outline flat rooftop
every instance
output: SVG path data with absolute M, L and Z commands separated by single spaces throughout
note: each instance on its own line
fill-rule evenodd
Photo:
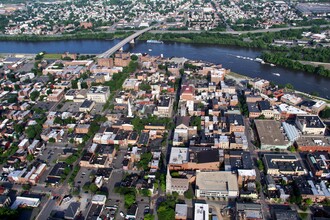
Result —
M 110 88 L 107 86 L 93 86 L 89 89 L 88 93 L 97 94 L 103 94 L 109 92 Z
M 316 137 L 308 136 L 302 136 L 296 140 L 297 145 L 300 146 L 316 146 L 328 148 L 330 145 L 330 137 L 328 136 L 314 136 Z
M 281 128 L 281 123 L 277 121 L 271 120 L 254 120 L 257 130 L 257 131 L 261 145 L 270 145 L 283 146 L 288 144 L 288 140 L 285 140 L 285 136 L 282 132 L 280 128 Z
M 196 175 L 196 185 L 200 190 L 215 191 L 238 191 L 238 186 L 236 174 L 234 174 L 230 171 L 215 171 L 213 172 L 197 172 Z
M 169 107 L 170 102 L 171 98 L 168 96 L 164 96 L 160 97 L 160 99 L 158 103 L 158 106 L 161 107 Z
M 301 116 L 297 116 L 297 120 L 302 124 L 304 125 L 305 124 L 307 128 L 325 128 L 325 126 L 321 119 L 316 115 L 299 115 Z
M 170 158 L 169 160 L 169 164 L 181 164 L 188 161 L 188 154 L 189 156 L 188 148 L 174 147 L 172 147 L 171 150 Z
M 297 171 L 303 171 L 304 169 L 301 162 L 294 154 L 265 154 L 264 157 L 265 164 L 267 169 L 277 169 L 280 171 L 288 172 L 289 170 L 290 172 Z
M 92 106 L 94 102 L 89 100 L 83 100 L 85 101 L 81 104 L 80 108 L 90 108 L 90 106 Z

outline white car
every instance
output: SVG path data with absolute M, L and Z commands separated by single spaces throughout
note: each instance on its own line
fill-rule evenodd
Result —
M 121 217 L 125 218 L 125 215 L 121 210 L 120 215 Z

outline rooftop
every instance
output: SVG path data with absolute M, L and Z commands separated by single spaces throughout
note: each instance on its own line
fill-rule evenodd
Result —
M 259 138 L 261 145 L 266 145 L 283 146 L 288 144 L 288 140 L 285 140 L 285 135 L 282 133 L 281 128 L 281 123 L 277 121 L 271 120 L 254 120 L 255 124 Z
M 233 172 L 223 171 L 216 171 L 212 172 L 197 172 L 196 175 L 196 185 L 200 190 L 217 191 L 238 191 L 238 186 L 236 174 L 231 173 Z
M 169 107 L 170 102 L 171 98 L 168 96 L 161 96 L 159 101 L 158 102 L 158 106 L 161 107 Z
M 108 93 L 110 90 L 111 89 L 107 86 L 93 86 L 89 89 L 88 93 L 97 94 L 101 94 Z
M 169 160 L 169 164 L 180 164 L 184 163 L 188 161 L 188 157 L 189 153 L 188 152 L 188 148 L 174 147 L 172 147 L 171 150 L 170 158 Z
M 280 171 L 286 172 L 289 171 L 303 171 L 304 169 L 301 162 L 294 154 L 265 154 L 264 157 L 265 164 L 267 169 L 277 169 Z
M 299 115 L 301 116 L 297 116 L 297 120 L 298 120 L 300 124 L 304 125 L 308 128 L 325 128 L 325 126 L 321 119 L 316 115 Z
M 175 215 L 178 216 L 182 216 L 180 217 L 184 216 L 187 216 L 188 208 L 187 204 L 176 204 L 175 211 Z

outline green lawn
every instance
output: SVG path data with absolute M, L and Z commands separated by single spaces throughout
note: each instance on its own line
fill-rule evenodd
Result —
M 62 54 L 45 54 L 43 55 L 44 59 L 61 59 Z

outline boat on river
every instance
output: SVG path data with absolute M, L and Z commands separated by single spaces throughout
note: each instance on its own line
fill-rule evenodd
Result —
M 147 40 L 147 43 L 160 44 L 165 43 L 163 41 L 155 40 Z

